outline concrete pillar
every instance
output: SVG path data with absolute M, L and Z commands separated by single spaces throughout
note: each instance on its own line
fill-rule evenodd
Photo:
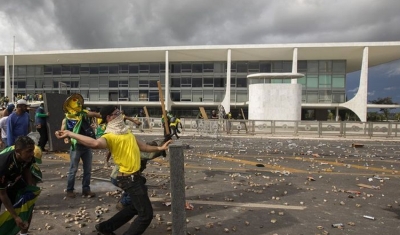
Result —
M 4 56 L 4 87 L 5 95 L 3 96 L 8 96 L 11 102 L 11 94 L 10 79 L 9 72 L 8 57 L 6 56 Z
M 177 141 L 170 145 L 169 144 L 170 162 L 171 162 L 170 167 L 171 194 L 171 201 L 172 223 L 172 235 L 187 235 L 186 221 L 186 217 L 185 204 L 186 200 L 185 195 L 184 165 L 183 144 L 179 141 Z
M 169 51 L 166 51 L 165 54 L 165 92 L 164 96 L 165 108 L 170 111 L 171 109 L 170 89 L 170 87 L 169 82 L 170 84 L 169 75 Z
M 222 102 L 222 104 L 224 108 L 226 113 L 228 113 L 230 112 L 231 94 L 231 49 L 228 49 L 227 54 L 227 64 L 226 83 L 226 87 L 225 96 Z
M 363 51 L 362 57 L 362 61 L 359 87 L 358 91 L 354 97 L 340 106 L 345 107 L 351 110 L 360 118 L 361 122 L 366 122 L 367 120 L 367 105 L 368 101 L 367 99 L 368 93 L 367 95 L 368 87 L 368 66 L 369 52 L 369 48 L 365 47 Z
M 297 73 L 297 63 L 298 49 L 296 48 L 294 48 L 293 53 L 292 68 L 292 73 Z M 297 79 L 291 79 L 291 84 L 297 84 Z
M 338 121 L 339 121 L 340 117 L 339 116 L 339 107 L 336 107 L 335 110 L 335 118 L 336 116 L 335 120 Z

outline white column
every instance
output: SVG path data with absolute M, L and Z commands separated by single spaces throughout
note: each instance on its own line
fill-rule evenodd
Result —
M 345 107 L 351 110 L 358 116 L 362 123 L 367 121 L 367 102 L 368 80 L 368 68 L 369 48 L 365 47 L 363 51 L 360 78 L 359 88 L 358 91 L 354 97 L 340 106 Z
M 166 51 L 165 54 L 165 95 L 164 93 L 165 106 L 166 110 L 170 111 L 171 109 L 170 89 L 169 81 L 169 51 Z
M 335 113 L 336 116 L 335 119 L 337 121 L 339 121 L 339 107 L 336 107 L 335 110 L 336 115 Z
M 8 96 L 11 102 L 11 95 L 10 79 L 9 72 L 8 57 L 6 56 L 4 56 L 4 82 L 5 96 Z
M 221 104 L 222 104 L 224 108 L 226 113 L 230 112 L 230 106 L 231 100 L 230 102 L 231 96 L 231 49 L 228 49 L 227 54 L 227 64 L 226 83 L 226 91 L 225 96 Z
M 297 73 L 297 62 L 298 52 L 298 48 L 294 48 L 293 53 L 292 68 L 292 73 Z M 291 79 L 291 84 L 297 84 L 297 79 Z

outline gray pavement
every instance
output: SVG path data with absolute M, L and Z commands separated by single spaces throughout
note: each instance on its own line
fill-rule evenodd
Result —
M 183 144 L 189 147 L 184 150 L 185 160 L 185 174 L 187 209 L 187 231 L 191 234 L 250 234 L 254 235 L 279 234 L 398 234 L 400 214 L 399 177 L 400 142 L 383 139 L 379 140 L 354 140 L 334 138 L 330 139 L 273 138 L 265 136 L 251 137 L 246 136 L 213 138 L 205 136 L 186 135 L 181 138 Z M 107 219 L 116 213 L 117 189 L 108 180 L 109 169 L 103 169 L 105 151 L 96 150 L 94 155 L 92 189 L 98 196 L 94 198 L 81 198 L 70 199 L 65 197 L 66 177 L 69 165 L 67 153 L 50 153 L 44 155 L 41 167 L 45 181 L 40 185 L 43 189 L 37 203 L 31 227 L 30 234 L 96 234 L 94 226 L 97 222 Z M 172 218 L 169 204 L 171 191 L 168 178 L 170 156 L 149 163 L 146 173 L 148 178 L 149 194 L 153 203 L 155 218 L 145 234 L 170 234 Z M 137 134 L 138 138 L 147 141 L 162 136 L 149 134 Z M 342 223 L 345 227 L 333 229 L 332 224 Z M 76 180 L 76 190 L 80 193 L 80 179 Z M 116 234 L 122 234 L 127 225 L 116 231 Z M 364 215 L 373 216 L 374 220 L 363 218 Z M 359 148 L 352 147 L 355 142 Z

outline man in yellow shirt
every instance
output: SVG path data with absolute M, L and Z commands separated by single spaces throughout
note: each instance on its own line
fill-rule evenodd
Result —
M 56 131 L 56 136 L 60 139 L 68 137 L 75 139 L 81 144 L 90 148 L 101 149 L 108 148 L 112 154 L 115 164 L 119 166 L 119 171 L 117 175 L 117 182 L 118 186 L 130 195 L 132 202 L 132 206 L 123 209 L 108 220 L 94 226 L 98 232 L 102 234 L 113 234 L 114 231 L 130 221 L 135 215 L 139 215 L 131 224 L 125 234 L 142 234 L 150 224 L 153 217 L 153 210 L 145 184 L 146 180 L 140 173 L 140 151 L 145 152 L 153 152 L 167 150 L 171 141 L 166 142 L 161 146 L 150 146 L 136 139 L 134 135 L 130 132 L 128 127 L 124 123 L 124 119 L 119 109 L 111 105 L 102 108 L 100 112 L 102 120 L 106 122 L 107 126 L 104 135 L 97 139 L 95 139 L 66 130 L 61 131 Z

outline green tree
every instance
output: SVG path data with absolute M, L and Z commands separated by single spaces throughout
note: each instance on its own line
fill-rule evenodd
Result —
M 386 97 L 384 98 L 377 98 L 376 100 L 372 100 L 371 103 L 374 104 L 398 104 L 393 102 L 391 97 Z M 380 110 L 379 111 L 383 113 L 386 120 L 387 122 L 390 112 L 390 110 L 395 108 L 380 108 Z

